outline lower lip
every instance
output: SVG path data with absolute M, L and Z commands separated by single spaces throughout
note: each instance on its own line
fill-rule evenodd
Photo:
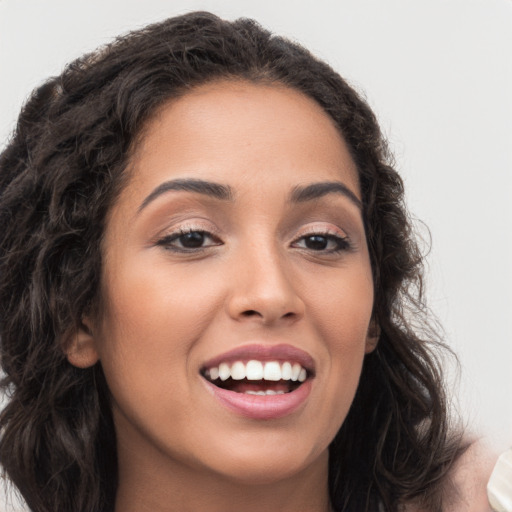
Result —
M 311 380 L 313 379 L 308 379 L 295 390 L 291 392 L 282 394 L 262 396 L 235 392 L 223 389 L 216 386 L 205 379 L 203 379 L 209 390 L 222 404 L 236 413 L 249 418 L 256 419 L 265 420 L 281 418 L 290 414 L 297 410 L 306 400 L 310 393 L 312 385 Z

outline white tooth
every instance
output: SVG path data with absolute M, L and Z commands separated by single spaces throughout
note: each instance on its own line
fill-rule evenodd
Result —
M 246 365 L 245 369 L 246 373 L 246 378 L 249 380 L 263 380 L 263 366 L 261 362 L 256 360 L 250 360 Z
M 281 366 L 281 376 L 282 380 L 289 380 L 291 379 L 292 371 L 292 367 L 290 363 L 288 362 L 284 362 Z
M 244 379 L 246 375 L 246 371 L 245 366 L 242 362 L 238 361 L 232 365 L 231 370 L 231 375 L 232 379 L 236 380 L 240 380 Z
M 208 372 L 211 380 L 215 380 L 218 379 L 219 375 L 219 368 L 217 367 L 211 367 Z
M 221 363 L 219 366 L 219 376 L 222 381 L 223 381 L 227 380 L 230 376 L 230 368 L 228 364 L 226 363 Z
M 294 363 L 292 367 L 292 371 L 291 380 L 293 381 L 297 381 L 298 378 L 301 370 L 302 368 L 300 364 L 296 363 Z
M 264 368 L 263 379 L 271 381 L 279 381 L 281 378 L 281 368 L 278 362 L 273 361 L 265 363 Z
M 298 379 L 299 382 L 303 382 L 305 381 L 307 377 L 307 373 L 305 369 L 303 368 L 302 368 L 299 374 Z
M 244 392 L 246 393 L 244 394 L 257 395 L 258 395 L 258 392 L 256 391 L 248 390 Z
M 268 395 L 276 395 L 276 391 L 272 390 L 268 389 L 270 390 L 266 390 L 265 394 Z
M 280 391 L 276 391 L 277 396 L 278 395 L 285 394 L 285 392 L 281 390 Z
M 265 396 L 266 394 L 266 392 L 264 391 L 259 391 L 255 393 L 260 396 Z

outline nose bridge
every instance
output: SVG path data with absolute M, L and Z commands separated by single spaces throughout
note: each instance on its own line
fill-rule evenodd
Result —
M 236 257 L 236 262 L 233 266 L 232 285 L 232 291 L 229 303 L 229 314 L 236 319 L 249 318 L 256 318 L 268 323 L 284 318 L 298 318 L 303 314 L 304 304 L 297 291 L 289 263 L 285 252 L 274 242 L 262 240 L 253 240 L 242 247 Z

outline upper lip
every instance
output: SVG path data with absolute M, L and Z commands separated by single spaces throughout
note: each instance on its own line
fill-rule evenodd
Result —
M 288 344 L 265 345 L 259 344 L 252 344 L 237 347 L 224 353 L 218 355 L 205 362 L 202 367 L 203 370 L 217 366 L 221 363 L 233 363 L 237 361 L 244 361 L 255 360 L 262 361 L 297 362 L 311 374 L 314 374 L 315 368 L 315 364 L 313 359 L 308 353 L 303 350 Z

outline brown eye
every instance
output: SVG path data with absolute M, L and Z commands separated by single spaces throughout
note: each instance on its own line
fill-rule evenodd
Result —
M 329 241 L 327 237 L 319 235 L 310 235 L 312 236 L 305 237 L 304 240 L 305 245 L 308 249 L 317 250 L 326 250 Z
M 187 248 L 198 248 L 203 246 L 205 239 L 205 232 L 194 231 L 181 235 L 177 239 L 182 247 Z
M 168 250 L 179 252 L 194 252 L 198 250 L 205 249 L 213 246 L 222 245 L 221 241 L 209 232 L 202 230 L 189 230 L 185 231 L 182 230 L 168 235 L 164 237 L 157 242 L 157 245 L 162 246 Z
M 350 243 L 347 237 L 342 237 L 328 233 L 324 234 L 318 233 L 314 233 L 309 235 L 303 236 L 296 240 L 291 247 L 303 249 L 315 252 L 334 253 L 350 249 L 351 247 Z

